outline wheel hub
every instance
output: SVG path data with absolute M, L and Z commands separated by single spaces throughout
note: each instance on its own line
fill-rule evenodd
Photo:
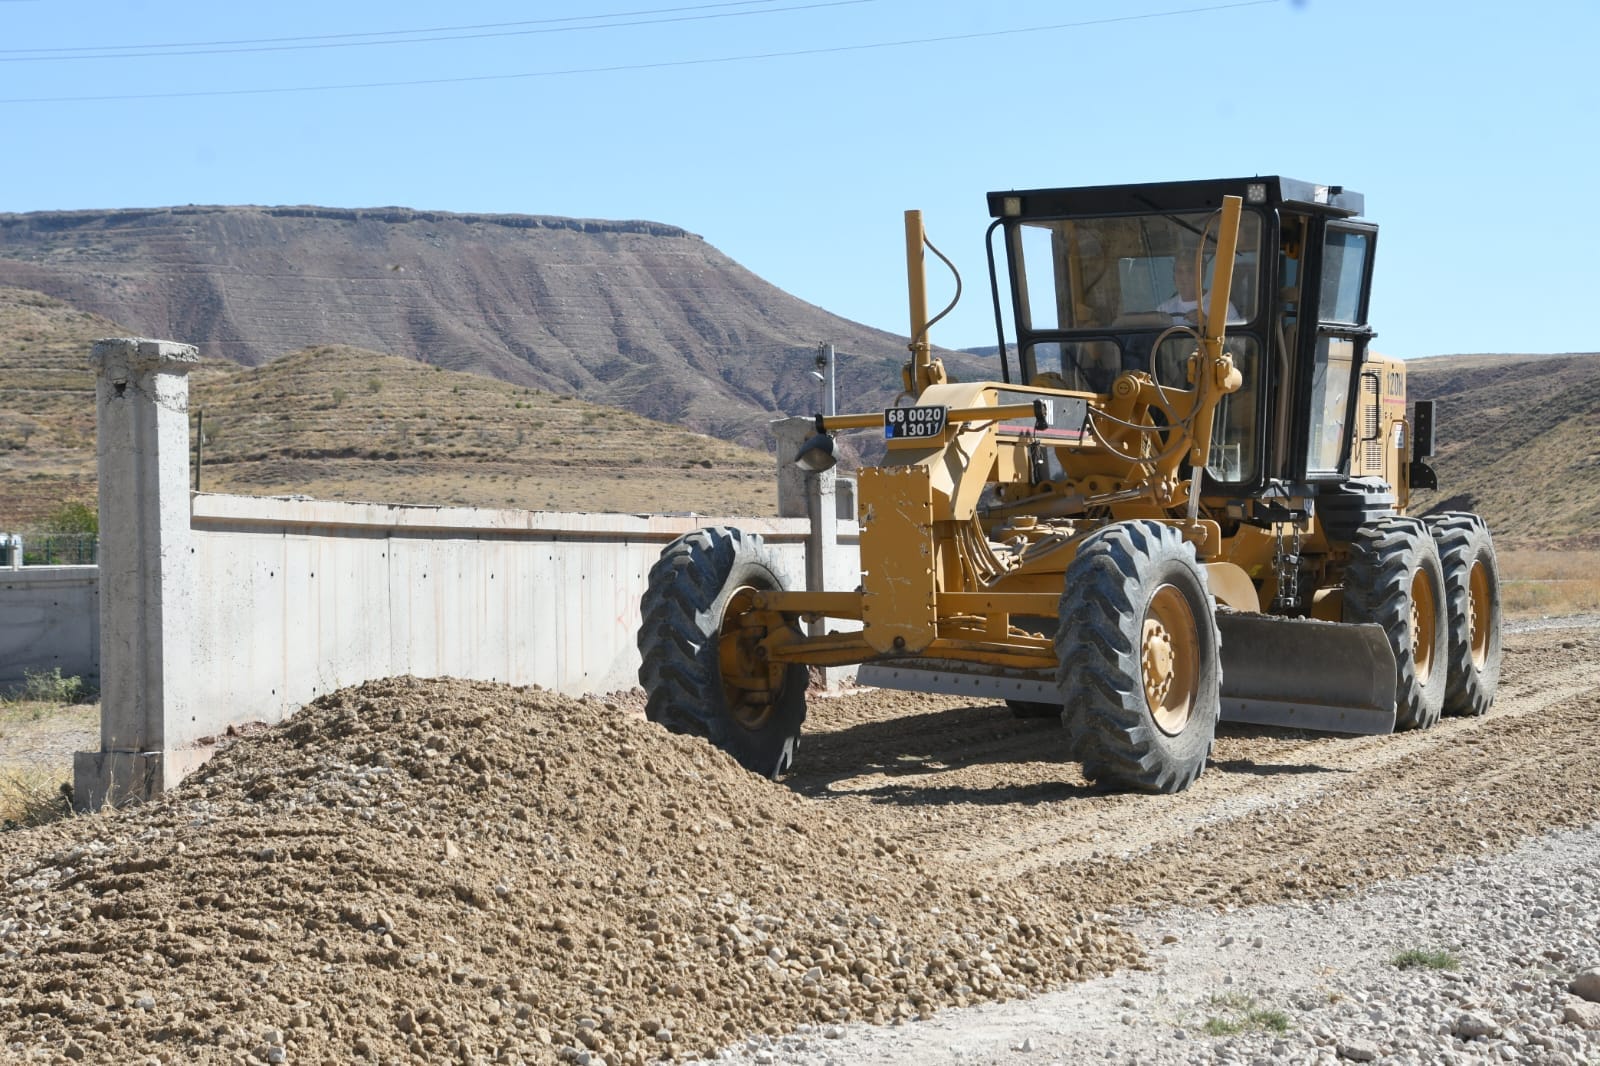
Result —
M 1171 690 L 1172 680 L 1173 657 L 1171 636 L 1157 619 L 1147 619 L 1145 623 L 1143 664 L 1145 672 L 1146 693 L 1153 705 L 1160 705 Z
M 1146 610 L 1141 629 L 1140 660 L 1143 692 L 1147 708 L 1156 726 L 1168 735 L 1177 735 L 1185 728 L 1192 714 L 1200 684 L 1197 621 L 1188 601 L 1176 587 L 1166 583 L 1157 589 Z
M 727 601 L 719 634 L 718 655 L 725 700 L 731 717 L 746 729 L 759 730 L 772 714 L 787 668 L 769 657 L 762 642 L 769 632 L 784 624 L 781 613 L 754 608 L 758 589 L 744 585 L 733 592 Z
M 1425 685 L 1431 675 L 1435 642 L 1437 606 L 1434 596 L 1434 586 L 1423 569 L 1419 566 L 1413 578 L 1410 600 L 1410 630 L 1414 665 L 1418 683 Z
M 1491 628 L 1490 613 L 1492 606 L 1489 584 L 1489 570 L 1479 561 L 1474 561 L 1467 585 L 1468 598 L 1467 613 L 1470 652 L 1475 668 L 1482 670 L 1488 659 Z

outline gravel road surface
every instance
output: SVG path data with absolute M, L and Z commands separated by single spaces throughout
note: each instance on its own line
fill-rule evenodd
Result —
M 1117 795 L 1094 790 L 1063 755 L 1060 726 L 959 699 L 872 691 L 815 701 L 796 771 L 780 784 L 757 779 L 696 739 L 665 735 L 620 700 L 579 700 L 479 683 L 393 679 L 330 695 L 273 730 L 241 740 L 173 793 L 146 807 L 5 833 L 0 861 L 0 1057 L 19 1061 L 635 1063 L 725 1058 L 788 1063 L 1414 1061 L 1589 1062 L 1600 1052 L 1585 972 L 1600 965 L 1595 936 L 1600 785 L 1591 750 L 1600 720 L 1600 631 L 1590 622 L 1510 633 L 1499 701 L 1484 719 L 1452 719 L 1427 732 L 1350 739 L 1226 725 L 1197 785 L 1176 797 Z

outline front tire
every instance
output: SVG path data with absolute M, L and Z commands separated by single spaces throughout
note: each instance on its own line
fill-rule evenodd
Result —
M 1149 792 L 1174 793 L 1186 788 L 1199 776 L 1211 749 L 1220 710 L 1220 635 L 1215 620 L 1215 606 L 1193 548 L 1174 527 L 1147 520 L 1114 523 L 1086 537 L 1067 571 L 1055 641 L 1064 720 L 1085 776 L 1098 783 Z
M 806 710 L 805 694 L 809 674 L 802 665 L 771 663 L 760 656 L 760 639 L 774 627 L 788 624 L 779 614 L 755 611 L 750 597 L 757 591 L 782 591 L 788 586 L 779 566 L 758 535 L 727 527 L 712 527 L 687 534 L 667 546 L 650 572 L 641 606 L 642 624 L 637 641 L 641 653 L 640 682 L 647 694 L 646 716 L 674 732 L 703 736 L 752 771 L 775 779 L 793 763 Z
M 1502 660 L 1500 582 L 1497 560 L 1487 524 L 1476 513 L 1450 512 L 1425 519 L 1441 558 L 1448 629 L 1447 682 L 1442 714 L 1453 716 L 1482 716 L 1494 701 Z
M 1443 707 L 1447 681 L 1447 627 L 1444 610 L 1445 588 L 1440 558 L 1432 537 L 1418 519 L 1397 516 L 1380 519 L 1358 530 L 1351 544 L 1351 560 L 1344 578 L 1343 619 L 1351 623 L 1377 623 L 1384 629 L 1396 661 L 1396 729 L 1427 729 L 1437 723 Z

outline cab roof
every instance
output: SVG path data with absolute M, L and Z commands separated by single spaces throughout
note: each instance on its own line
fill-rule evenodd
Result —
M 1255 177 L 991 192 L 986 196 L 992 218 L 1040 218 L 1212 210 L 1220 206 L 1223 195 L 1239 195 L 1247 206 L 1279 207 L 1343 218 L 1360 215 L 1365 204 L 1363 195 L 1336 185 L 1321 185 L 1278 176 Z

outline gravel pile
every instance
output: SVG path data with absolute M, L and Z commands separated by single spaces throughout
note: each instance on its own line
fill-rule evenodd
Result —
M 1149 948 L 1152 966 L 1077 985 L 1030 1001 L 942 1013 L 931 1022 L 889 1031 L 854 1026 L 814 1027 L 778 1040 L 756 1039 L 723 1051 L 717 1062 L 808 1066 L 1036 1063 L 1040 1066 L 1094 1062 L 1155 1066 L 1288 1063 L 1521 1063 L 1584 1064 L 1600 1062 L 1600 826 L 1537 840 L 1507 855 L 1459 863 L 1439 875 L 1384 883 L 1350 899 L 1255 906 L 1222 913 L 1175 908 L 1124 917 Z
M 398 678 L 327 696 L 272 731 L 242 740 L 175 791 L 149 807 L 7 834 L 0 869 L 0 1052 L 22 1060 L 294 1062 L 298 1061 L 559 1062 L 613 1066 L 706 1054 L 747 1033 L 783 1033 L 801 1024 L 917 1019 L 949 1005 L 1013 998 L 1136 963 L 1132 936 L 1081 912 L 1068 892 L 1045 897 L 916 855 L 847 813 L 836 818 L 785 788 L 749 774 L 700 740 L 674 736 L 602 702 L 484 684 Z

